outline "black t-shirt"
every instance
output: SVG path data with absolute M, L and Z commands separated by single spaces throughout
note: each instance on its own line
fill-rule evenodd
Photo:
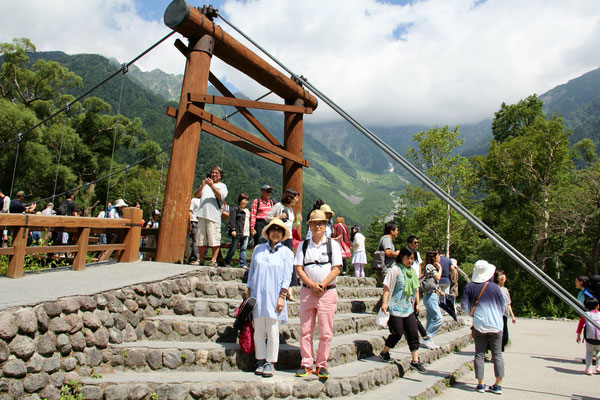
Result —
M 60 204 L 56 212 L 56 215 L 74 216 L 77 211 L 77 205 L 72 200 L 68 200 L 64 199 Z
M 24 213 L 26 210 L 26 208 L 21 201 L 17 199 L 13 199 L 10 203 L 9 210 L 10 213 Z

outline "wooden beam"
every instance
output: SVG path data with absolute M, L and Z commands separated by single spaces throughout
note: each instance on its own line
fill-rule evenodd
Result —
M 171 116 L 169 117 L 177 118 L 177 109 L 171 106 L 167 106 L 166 111 L 166 115 Z
M 237 127 L 190 103 L 188 106 L 188 112 L 230 133 L 255 145 L 265 150 L 284 158 L 304 166 L 308 167 L 310 163 L 298 156 L 271 144 Z
M 251 108 L 275 111 L 298 113 L 308 114 L 312 114 L 312 109 L 305 107 L 298 106 L 264 102 L 244 99 L 234 98 L 192 93 L 193 94 L 189 94 L 189 101 L 194 102 L 233 106 L 239 109 L 244 107 L 247 108 Z
M 210 35 L 215 39 L 214 55 L 274 92 L 285 100 L 292 100 L 301 99 L 308 108 L 316 109 L 318 104 L 317 99 L 302 87 L 228 34 L 219 26 L 215 24 L 197 9 L 192 7 L 183 0 L 174 0 L 167 8 L 164 15 L 164 21 L 167 26 L 188 38 L 195 38 L 205 35 Z
M 253 153 L 270 161 L 272 161 L 280 165 L 284 164 L 282 158 L 267 152 L 261 148 L 239 139 L 232 135 L 205 122 L 203 122 L 202 127 L 202 131 L 206 132 L 216 137 L 226 141 L 236 146 Z
M 243 107 L 236 106 L 236 108 L 244 117 L 253 126 L 270 142 L 274 145 L 281 147 L 283 147 L 279 141 L 254 117 L 250 111 Z M 209 76 L 209 82 L 221 93 L 225 96 L 232 98 L 236 98 L 227 88 L 214 74 L 210 73 Z
M 23 275 L 24 262 L 25 258 L 25 253 L 27 246 L 27 239 L 29 231 L 28 227 L 19 227 L 13 231 L 13 240 L 12 245 L 14 248 L 14 252 L 10 259 L 8 267 L 6 276 L 9 278 L 21 278 Z
M 73 262 L 72 267 L 73 270 L 78 271 L 83 270 L 85 267 L 87 256 L 87 251 L 89 239 L 90 228 L 81 228 L 77 240 L 77 253 Z

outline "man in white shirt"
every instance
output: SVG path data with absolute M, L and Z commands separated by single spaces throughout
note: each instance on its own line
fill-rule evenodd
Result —
M 191 200 L 189 210 L 189 218 L 190 220 L 188 232 L 191 239 L 191 253 L 189 257 L 189 264 L 194 265 L 199 265 L 199 253 L 198 246 L 196 241 L 198 220 L 197 215 L 199 211 L 200 205 L 200 199 L 194 196 Z
M 226 185 L 221 182 L 223 175 L 223 170 L 218 165 L 212 168 L 209 176 L 203 180 L 201 185 L 194 194 L 194 197 L 198 197 L 200 200 L 199 210 L 197 214 L 198 223 L 196 239 L 199 251 L 199 258 L 203 263 L 208 245 L 212 251 L 211 266 L 217 266 L 217 258 L 220 246 L 221 234 L 221 212 L 222 206 L 228 193 Z
M 421 277 L 421 268 L 422 260 L 420 255 L 417 249 L 419 245 L 419 241 L 417 237 L 413 235 L 412 235 L 407 238 L 407 246 L 413 250 L 415 254 L 414 261 L 411 267 L 412 267 L 413 271 L 417 274 L 417 276 Z
M 321 378 L 328 378 L 327 362 L 330 352 L 333 333 L 333 320 L 337 305 L 338 294 L 336 288 L 336 280 L 341 271 L 342 261 L 340 246 L 337 242 L 325 236 L 325 229 L 328 219 L 323 211 L 315 210 L 310 215 L 308 223 L 313 236 L 298 247 L 294 263 L 298 276 L 303 282 L 300 294 L 299 314 L 301 326 L 300 348 L 302 360 L 301 367 L 295 376 L 304 377 L 314 373 Z M 318 315 L 319 342 L 316 360 L 316 372 L 312 370 L 314 360 L 313 339 L 315 320 Z

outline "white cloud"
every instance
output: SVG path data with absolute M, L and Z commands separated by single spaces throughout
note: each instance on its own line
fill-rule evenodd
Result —
M 513 102 L 535 92 L 540 94 L 559 84 L 600 66 L 600 2 L 583 0 L 489 0 L 485 2 L 470 0 L 425 0 L 402 6 L 368 0 L 307 0 L 300 2 L 289 0 L 264 0 L 242 1 L 228 0 L 220 8 L 224 15 L 296 73 L 301 74 L 361 122 L 376 125 L 427 123 L 448 124 L 475 122 L 493 115 L 502 101 Z M 8 41 L 17 36 L 27 36 L 42 50 L 62 50 L 69 53 L 94 52 L 128 61 L 168 32 L 161 20 L 147 22 L 138 15 L 133 0 L 62 0 L 57 2 L 26 0 L 19 2 L 0 0 L 3 12 L 0 16 L 0 41 Z M 158 67 L 170 73 L 182 73 L 184 58 L 173 48 L 171 39 L 136 64 L 146 71 Z M 231 82 L 250 97 L 258 97 L 266 90 L 215 59 L 212 70 L 221 78 Z M 310 120 L 335 118 L 334 113 L 322 104 Z M 236 36 L 223 22 L 216 21 Z

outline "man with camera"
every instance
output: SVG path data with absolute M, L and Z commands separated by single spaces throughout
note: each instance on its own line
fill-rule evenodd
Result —
M 200 205 L 196 216 L 198 220 L 196 242 L 198 246 L 200 262 L 203 263 L 207 247 L 210 247 L 212 251 L 211 266 L 216 266 L 218 253 L 220 247 L 221 235 L 221 214 L 222 205 L 228 193 L 226 185 L 220 181 L 223 179 L 223 171 L 221 167 L 215 166 L 201 184 L 194 194 L 194 197 L 200 198 Z

